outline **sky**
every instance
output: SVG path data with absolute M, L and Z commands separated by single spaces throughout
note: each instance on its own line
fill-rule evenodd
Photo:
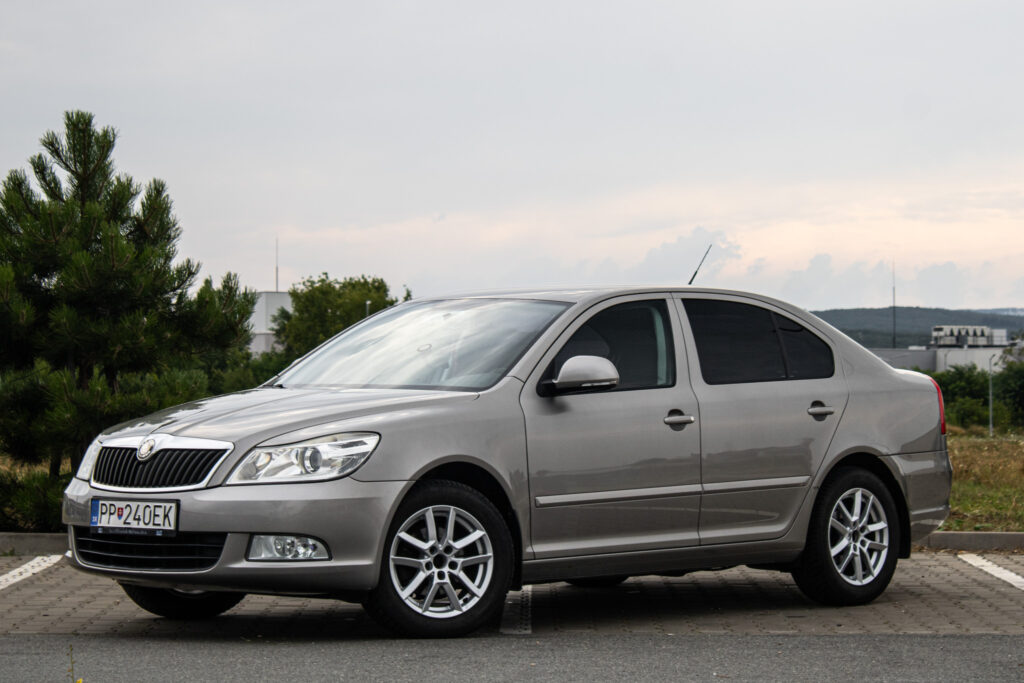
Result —
M 62 130 L 63 111 L 82 108 L 118 131 L 116 167 L 139 181 L 165 179 L 183 232 L 178 252 L 202 263 L 204 277 L 233 272 L 252 290 L 275 289 L 275 242 L 279 242 L 279 289 L 313 275 L 383 277 L 397 293 L 406 284 L 416 297 L 495 288 L 630 284 L 686 284 L 709 244 L 713 246 L 694 284 L 762 292 L 810 309 L 889 306 L 894 280 L 898 305 L 980 308 L 1024 307 L 1024 4 L 1017 1 L 707 2 L 446 2 L 6 2 L 0 24 L 0 172 L 27 167 L 45 130 Z

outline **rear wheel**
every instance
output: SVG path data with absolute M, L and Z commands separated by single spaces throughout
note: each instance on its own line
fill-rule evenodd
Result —
M 463 635 L 477 629 L 500 613 L 510 582 L 514 555 L 510 533 L 501 515 L 492 503 L 476 490 L 457 482 L 427 481 L 412 492 L 401 505 L 388 533 L 378 586 L 371 592 L 363 606 L 383 625 L 402 634 L 420 637 L 447 637 Z
M 245 593 L 200 591 L 192 591 L 147 587 L 121 583 L 122 590 L 140 607 L 154 614 L 172 619 L 187 620 L 194 620 L 212 618 L 234 607 L 245 597 Z
M 877 476 L 867 470 L 847 468 L 839 471 L 821 489 L 812 514 L 806 547 L 792 575 L 800 589 L 810 598 L 827 605 L 851 605 L 868 603 L 882 593 L 888 585 L 895 570 L 899 545 L 899 523 L 895 505 L 889 490 Z

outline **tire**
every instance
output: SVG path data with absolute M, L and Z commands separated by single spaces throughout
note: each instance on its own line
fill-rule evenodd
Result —
M 573 586 L 583 588 L 609 588 L 620 584 L 630 577 L 624 575 L 616 575 L 618 576 L 591 577 L 568 579 L 566 582 Z
M 510 532 L 498 509 L 477 490 L 453 481 L 437 480 L 425 482 L 413 490 L 399 507 L 386 537 L 378 584 L 363 603 L 366 610 L 382 625 L 399 634 L 416 637 L 451 637 L 465 635 L 496 619 L 500 613 L 511 580 L 514 554 Z
M 201 591 L 186 591 L 121 584 L 122 589 L 138 606 L 156 615 L 177 620 L 196 620 L 212 618 L 232 608 L 244 599 L 245 593 Z
M 798 586 L 809 598 L 823 604 L 836 606 L 865 604 L 875 599 L 886 589 L 896 568 L 900 543 L 899 517 L 890 491 L 878 477 L 869 471 L 857 468 L 841 468 L 831 477 L 820 491 L 812 513 L 806 546 L 792 574 Z

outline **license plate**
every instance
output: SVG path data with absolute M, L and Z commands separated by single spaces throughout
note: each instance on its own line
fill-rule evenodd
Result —
M 108 500 L 92 499 L 90 527 L 99 532 L 126 533 L 165 535 L 173 535 L 177 527 L 178 501 Z

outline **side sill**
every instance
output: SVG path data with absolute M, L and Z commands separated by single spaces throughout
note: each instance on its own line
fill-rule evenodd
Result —
M 776 540 L 761 542 L 740 543 L 650 551 L 532 560 L 523 563 L 523 584 L 548 582 L 588 576 L 629 575 L 641 575 L 665 572 L 692 571 L 718 568 L 726 566 L 754 564 L 782 564 L 794 561 L 803 549 L 803 537 L 796 541 Z

